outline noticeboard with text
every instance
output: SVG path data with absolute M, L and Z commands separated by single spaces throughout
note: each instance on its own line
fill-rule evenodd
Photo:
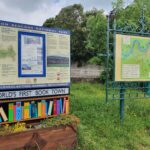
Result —
M 29 25 L 10 22 L 0 21 L 0 80 L 0 89 L 32 88 L 51 87 L 70 86 L 70 31 L 66 30 L 54 29 L 44 27 Z
M 129 35 L 125 35 L 117 34 L 116 37 L 116 41 L 115 60 L 115 81 L 150 81 L 150 37 L 135 36 Z

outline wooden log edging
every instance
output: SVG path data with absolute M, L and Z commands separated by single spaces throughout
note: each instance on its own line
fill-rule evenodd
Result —
M 0 150 L 56 150 L 61 147 L 62 148 L 66 148 L 64 149 L 70 150 L 76 145 L 77 141 L 77 129 L 75 125 L 67 125 L 65 126 L 55 127 L 51 127 L 39 129 L 30 130 L 18 133 L 14 133 L 9 135 L 4 136 L 0 136 Z

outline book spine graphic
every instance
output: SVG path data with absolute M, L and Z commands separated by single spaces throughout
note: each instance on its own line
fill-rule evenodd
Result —
M 44 100 L 42 100 L 42 117 L 46 117 L 46 101 Z
M 21 120 L 22 118 L 22 109 L 21 102 L 16 102 L 16 120 Z
M 66 98 L 64 98 L 63 103 L 63 112 L 61 113 L 65 114 L 66 112 Z
M 52 115 L 53 102 L 54 101 L 50 101 L 49 104 L 48 115 Z
M 30 117 L 30 103 L 28 102 L 24 102 L 24 119 L 29 119 Z
M 69 99 L 67 99 L 66 102 L 66 114 L 69 114 Z
M 0 107 L 0 114 L 4 121 L 7 121 L 8 119 L 4 110 L 3 107 Z
M 57 115 L 61 114 L 60 113 L 60 100 L 57 100 L 57 105 L 56 103 L 57 111 Z
M 8 116 L 8 121 L 12 122 L 14 119 L 14 104 L 13 103 L 9 103 L 8 105 L 9 109 L 8 107 L 9 111 Z
M 53 111 L 53 115 L 57 115 L 57 101 L 58 100 L 54 99 Z
M 60 99 L 60 114 L 62 114 L 63 110 L 62 99 Z
M 16 121 L 16 105 L 14 105 L 14 121 Z
M 38 117 L 42 117 L 42 106 L 41 102 L 38 102 Z
M 35 102 L 33 100 L 31 103 L 31 118 L 36 118 L 37 116 L 37 111 L 36 108 L 37 110 Z
M 45 113 L 47 117 L 48 115 L 48 103 L 49 102 L 45 101 L 45 106 L 46 108 Z

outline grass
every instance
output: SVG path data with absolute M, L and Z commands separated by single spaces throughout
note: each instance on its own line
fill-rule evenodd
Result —
M 142 100 L 129 100 L 125 101 L 125 116 L 124 123 L 121 127 L 119 119 L 119 101 L 110 101 L 107 105 L 105 102 L 105 90 L 103 85 L 86 83 L 73 83 L 71 87 L 71 113 L 79 117 L 81 121 L 78 128 L 78 145 L 75 150 L 150 150 L 150 99 Z

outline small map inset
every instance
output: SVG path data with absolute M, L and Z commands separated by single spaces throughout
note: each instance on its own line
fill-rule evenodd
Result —
M 14 61 L 16 54 L 12 45 L 10 45 L 6 48 L 1 48 L 0 51 L 0 59 L 11 58 L 12 58 Z

